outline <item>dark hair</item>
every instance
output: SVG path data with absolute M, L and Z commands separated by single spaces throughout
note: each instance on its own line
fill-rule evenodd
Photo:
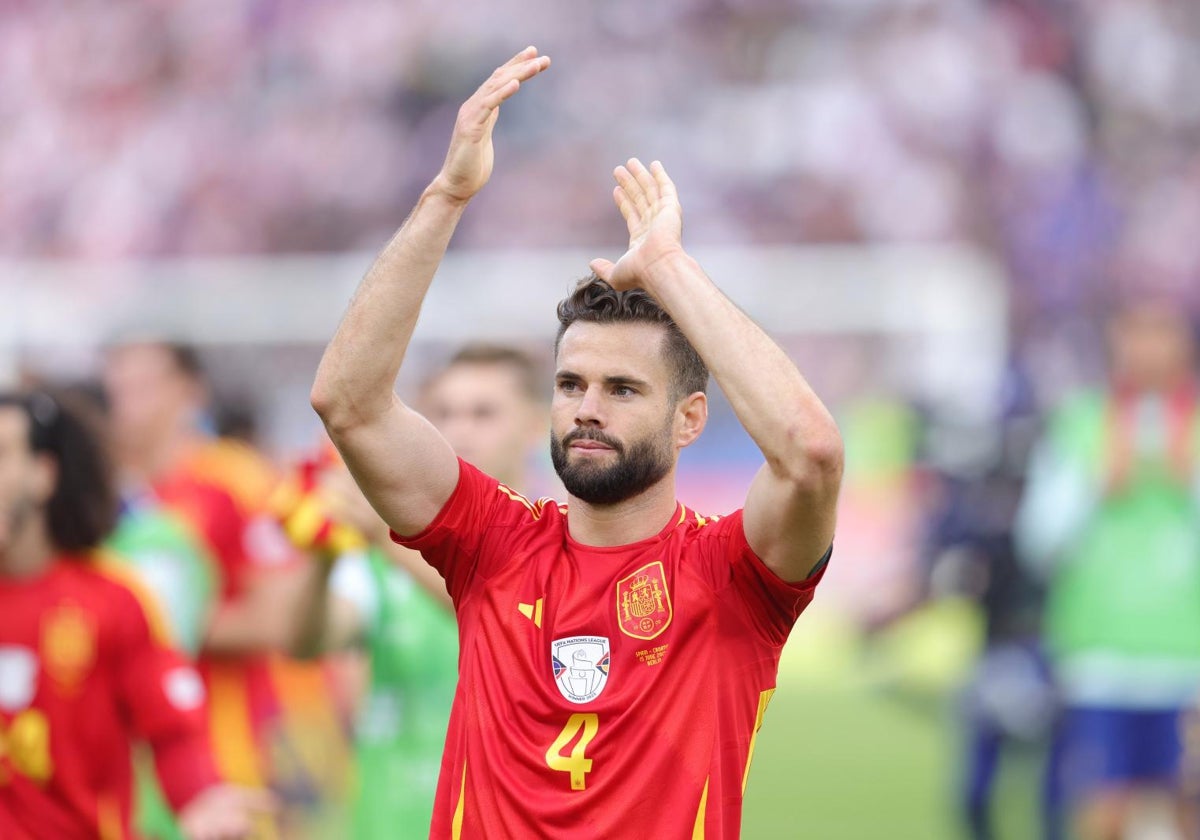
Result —
M 29 446 L 32 451 L 54 456 L 58 467 L 55 487 L 46 507 L 47 526 L 51 539 L 58 549 L 69 553 L 83 552 L 97 547 L 114 530 L 119 512 L 119 500 L 95 410 L 69 394 L 53 395 L 43 390 L 30 393 L 0 392 L 0 407 L 14 407 L 23 410 L 29 422 Z
M 166 341 L 161 345 L 174 364 L 178 371 L 190 380 L 203 383 L 206 379 L 206 372 L 199 351 L 192 345 L 180 342 Z
M 104 349 L 108 352 L 119 351 L 126 348 L 139 347 L 159 349 L 167 356 L 175 370 L 189 380 L 204 385 L 207 380 L 207 373 L 200 352 L 194 345 L 179 341 L 170 340 L 153 334 L 129 333 L 113 339 L 106 343 Z
M 700 356 L 669 315 L 646 291 L 637 288 L 617 292 L 606 282 L 593 274 L 580 281 L 574 291 L 557 305 L 557 313 L 560 324 L 554 346 L 556 357 L 564 334 L 571 325 L 577 322 L 605 324 L 618 323 L 645 323 L 661 325 L 665 331 L 665 352 L 672 371 L 672 395 L 675 400 L 696 392 L 706 392 L 710 372 Z
M 459 365 L 477 365 L 504 366 L 513 371 L 522 394 L 531 400 L 540 400 L 544 398 L 546 389 L 542 370 L 532 356 L 514 346 L 477 342 L 472 342 L 463 346 L 439 369 L 426 379 L 420 390 L 426 391 L 436 383 L 439 378 L 452 368 Z

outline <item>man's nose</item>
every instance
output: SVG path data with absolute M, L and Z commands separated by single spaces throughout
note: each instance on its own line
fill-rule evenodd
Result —
M 596 388 L 588 388 L 578 404 L 575 419 L 576 426 L 587 426 L 604 427 L 603 400 Z

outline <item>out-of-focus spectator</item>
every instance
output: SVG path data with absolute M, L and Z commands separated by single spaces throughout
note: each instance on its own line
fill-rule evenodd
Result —
M 212 438 L 206 431 L 207 390 L 198 354 L 190 347 L 149 340 L 116 345 L 106 352 L 104 375 L 124 492 L 129 495 L 146 494 L 185 519 L 217 562 L 218 598 L 200 644 L 199 668 L 211 697 L 211 727 L 218 766 L 225 776 L 244 785 L 274 787 L 284 804 L 281 820 L 284 828 L 309 821 L 308 810 L 324 808 L 348 763 L 328 688 L 318 668 L 290 663 L 282 657 L 297 629 L 294 606 L 310 574 L 269 513 L 268 502 L 279 478 L 264 458 L 242 442 Z
M 609 162 L 637 148 L 671 145 L 678 173 L 709 172 L 693 190 L 689 226 L 708 243 L 973 241 L 998 247 L 1012 268 L 1017 317 L 1081 308 L 1105 288 L 1139 281 L 1173 289 L 1196 305 L 1200 259 L 1200 107 L 1192 93 L 1200 84 L 1200 21 L 1190 0 L 1004 0 L 845 2 L 665 2 L 652 13 L 624 1 L 570 9 L 546 0 L 519 8 L 536 26 L 529 36 L 561 56 L 554 83 L 573 93 L 515 103 L 498 129 L 498 152 L 506 159 L 484 201 L 507 212 L 472 214 L 458 234 L 461 245 L 554 246 L 603 242 L 614 233 L 606 208 L 587 198 L 605 187 Z M 516 0 L 439 7 L 370 0 L 293 4 L 248 0 L 221 4 L 132 2 L 120 6 L 91 0 L 69 5 L 9 2 L 0 17 L 0 253 L 91 258 L 338 250 L 377 244 L 420 186 L 413 178 L 441 160 L 447 114 L 498 51 L 496 22 L 518 8 Z M 670 31 L 669 52 L 647 33 Z
M 1176 305 L 1144 299 L 1124 306 L 1112 319 L 1109 329 L 1111 384 L 1077 395 L 1055 408 L 1032 462 L 1016 525 L 1023 557 L 1049 582 L 1045 634 L 1066 708 L 1062 731 L 1064 788 L 1074 805 L 1076 828 L 1085 839 L 1148 836 L 1146 825 L 1128 827 L 1132 818 L 1159 820 L 1171 836 L 1180 836 L 1181 711 L 1193 701 L 1200 686 L 1200 461 L 1200 418 L 1194 374 L 1195 350 L 1191 324 Z
M 959 784 L 960 804 L 971 839 L 982 840 L 1003 836 L 996 804 L 1003 774 L 1013 767 L 1018 751 L 1036 749 L 1042 759 L 1040 779 L 1025 778 L 1024 799 L 1040 802 L 1040 838 L 1054 840 L 1065 836 L 1055 726 L 1059 703 L 1041 641 L 1043 590 L 1039 580 L 1020 565 L 1012 530 L 1035 426 L 1033 395 L 1021 366 L 1009 366 L 993 439 L 978 449 L 982 456 L 962 463 L 933 463 L 937 503 L 932 512 L 923 552 L 929 562 L 931 598 L 965 594 L 980 605 L 984 620 L 984 646 L 961 700 L 964 723 L 963 765 Z

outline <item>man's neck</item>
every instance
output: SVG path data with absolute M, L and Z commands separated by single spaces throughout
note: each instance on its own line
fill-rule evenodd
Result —
M 568 515 L 568 529 L 573 539 L 587 546 L 606 547 L 630 544 L 658 535 L 675 514 L 677 507 L 674 473 L 672 473 L 639 495 L 619 504 L 607 506 L 595 506 L 569 495 Z
M 47 569 L 53 561 L 55 554 L 54 548 L 49 539 L 42 522 L 32 523 L 19 534 L 0 555 L 0 577 L 11 579 L 25 579 L 37 576 Z
M 154 482 L 170 472 L 198 445 L 199 439 L 195 433 L 188 431 L 175 431 L 153 444 L 140 446 L 130 445 L 123 450 L 122 469 L 126 480 L 137 484 Z

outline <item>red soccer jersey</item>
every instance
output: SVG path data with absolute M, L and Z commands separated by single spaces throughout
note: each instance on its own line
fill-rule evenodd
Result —
M 326 799 L 338 797 L 349 761 L 349 747 L 334 707 L 327 673 L 321 663 L 295 662 L 267 650 L 239 655 L 217 655 L 201 650 L 197 666 L 208 688 L 210 724 L 218 769 L 230 781 L 249 786 L 272 786 L 281 792 L 286 813 L 309 808 L 314 788 Z M 155 482 L 154 489 L 164 504 L 189 522 L 220 564 L 221 584 L 219 609 L 244 597 L 255 576 L 280 572 L 300 560 L 268 506 L 279 479 L 267 460 L 252 449 L 235 441 L 217 440 L 197 448 L 172 471 Z
M 458 487 L 426 531 L 400 542 L 418 549 L 445 578 L 461 625 L 460 680 L 452 711 L 433 818 L 433 838 L 731 838 L 739 835 L 743 791 L 758 726 L 775 687 L 780 651 L 798 615 L 810 601 L 821 573 L 799 584 L 788 584 L 769 571 L 747 546 L 740 511 L 724 518 L 699 516 L 682 506 L 658 536 L 621 547 L 590 547 L 575 542 L 568 533 L 566 508 L 546 499 L 533 504 L 462 461 Z
M 285 565 L 295 558 L 281 535 L 271 533 L 272 522 L 263 509 L 273 484 L 262 458 L 242 444 L 216 440 L 197 449 L 167 475 L 155 482 L 154 489 L 159 499 L 192 526 L 219 564 L 220 584 L 218 610 L 225 604 L 243 597 L 250 575 Z M 280 698 L 272 677 L 271 658 L 266 651 L 237 656 L 213 656 L 201 650 L 197 664 L 209 692 L 210 726 L 217 763 L 223 776 L 241 785 L 264 786 L 271 775 L 268 759 L 268 743 L 280 716 Z
M 119 838 L 129 836 L 131 797 L 131 742 L 144 739 L 153 749 L 166 795 L 176 808 L 217 780 L 205 729 L 204 690 L 197 674 L 165 641 L 161 625 L 117 571 L 84 558 L 61 558 L 41 575 L 28 580 L 0 578 L 0 838 Z

